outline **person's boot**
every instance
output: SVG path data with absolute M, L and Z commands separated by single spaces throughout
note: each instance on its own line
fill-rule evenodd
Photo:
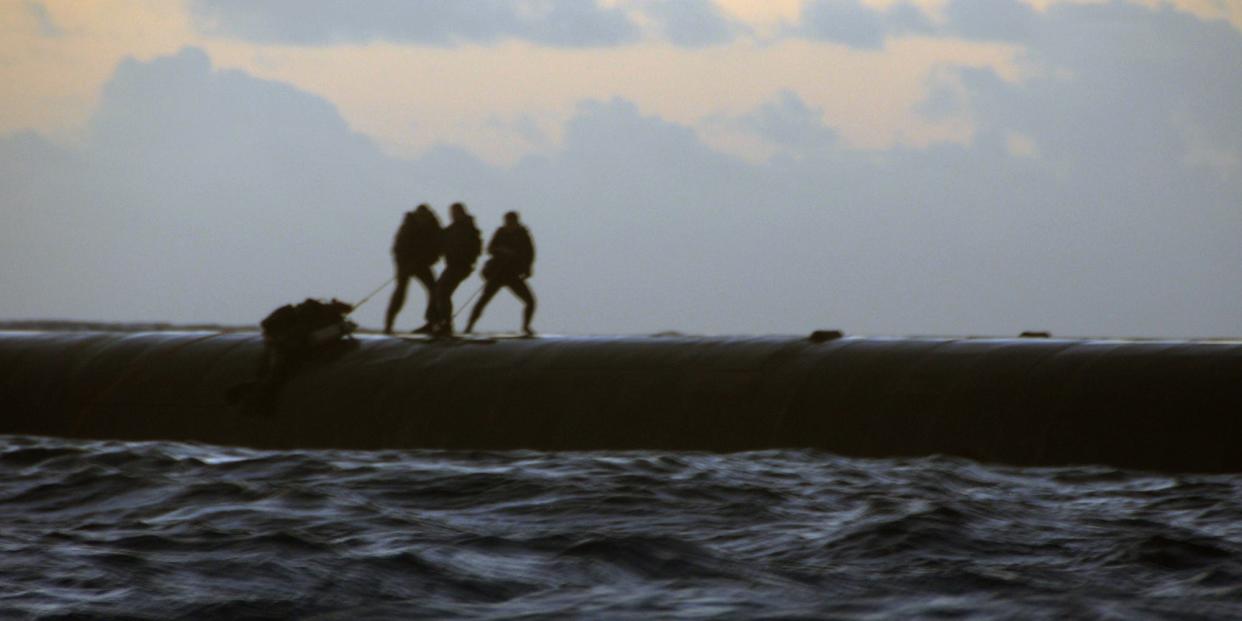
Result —
M 412 333 L 417 334 L 431 334 L 435 331 L 436 327 L 432 323 L 428 322 L 422 326 L 412 331 Z

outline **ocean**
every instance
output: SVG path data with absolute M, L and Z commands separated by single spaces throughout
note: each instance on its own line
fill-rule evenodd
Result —
M 541 619 L 746 619 L 1242 618 L 1242 477 L 1229 475 L 1167 475 L 1103 467 L 1019 468 L 945 458 L 862 460 L 813 451 L 768 451 L 732 454 L 653 452 L 267 451 L 167 442 L 90 441 L 0 436 L 0 619 Z

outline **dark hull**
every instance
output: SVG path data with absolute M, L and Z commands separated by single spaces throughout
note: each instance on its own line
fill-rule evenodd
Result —
M 111 439 L 165 439 L 272 448 L 406 448 L 606 450 L 643 449 L 733 451 L 773 448 L 817 448 L 853 456 L 886 457 L 944 454 L 1021 465 L 1101 464 L 1166 471 L 1242 471 L 1242 345 L 1183 341 L 1097 341 L 1042 339 L 919 339 L 847 338 L 818 343 L 803 338 L 589 337 L 426 342 L 362 336 L 355 347 L 335 359 L 309 363 L 279 390 L 273 402 L 229 404 L 229 389 L 254 377 L 262 346 L 255 333 L 67 333 L 0 332 L 0 433 Z

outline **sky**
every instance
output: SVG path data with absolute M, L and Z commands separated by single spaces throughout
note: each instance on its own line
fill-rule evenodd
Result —
M 392 276 L 390 245 L 403 213 L 426 201 L 444 217 L 451 202 L 465 201 L 487 238 L 508 210 L 518 210 L 535 238 L 536 330 L 564 334 L 804 334 L 820 328 L 875 335 L 1012 335 L 1032 329 L 1068 336 L 1212 337 L 1242 334 L 1242 0 L 517 0 L 437 1 L 240 0 L 0 0 L 0 318 L 255 324 L 276 306 L 310 297 L 357 300 Z M 479 324 L 482 330 L 516 330 L 521 306 L 502 291 Z M 381 326 L 386 290 L 354 315 L 363 326 Z M 414 285 L 398 328 L 421 324 L 422 291 Z M 477 274 L 458 289 L 459 306 L 481 285 Z

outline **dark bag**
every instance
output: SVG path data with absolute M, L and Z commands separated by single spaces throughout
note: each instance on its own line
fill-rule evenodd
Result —
M 275 310 L 260 323 L 265 338 L 274 345 L 292 350 L 309 348 L 339 339 L 352 333 L 357 326 L 346 318 L 352 307 L 348 304 L 333 298 L 329 303 L 309 298 L 297 305 L 285 305 Z

